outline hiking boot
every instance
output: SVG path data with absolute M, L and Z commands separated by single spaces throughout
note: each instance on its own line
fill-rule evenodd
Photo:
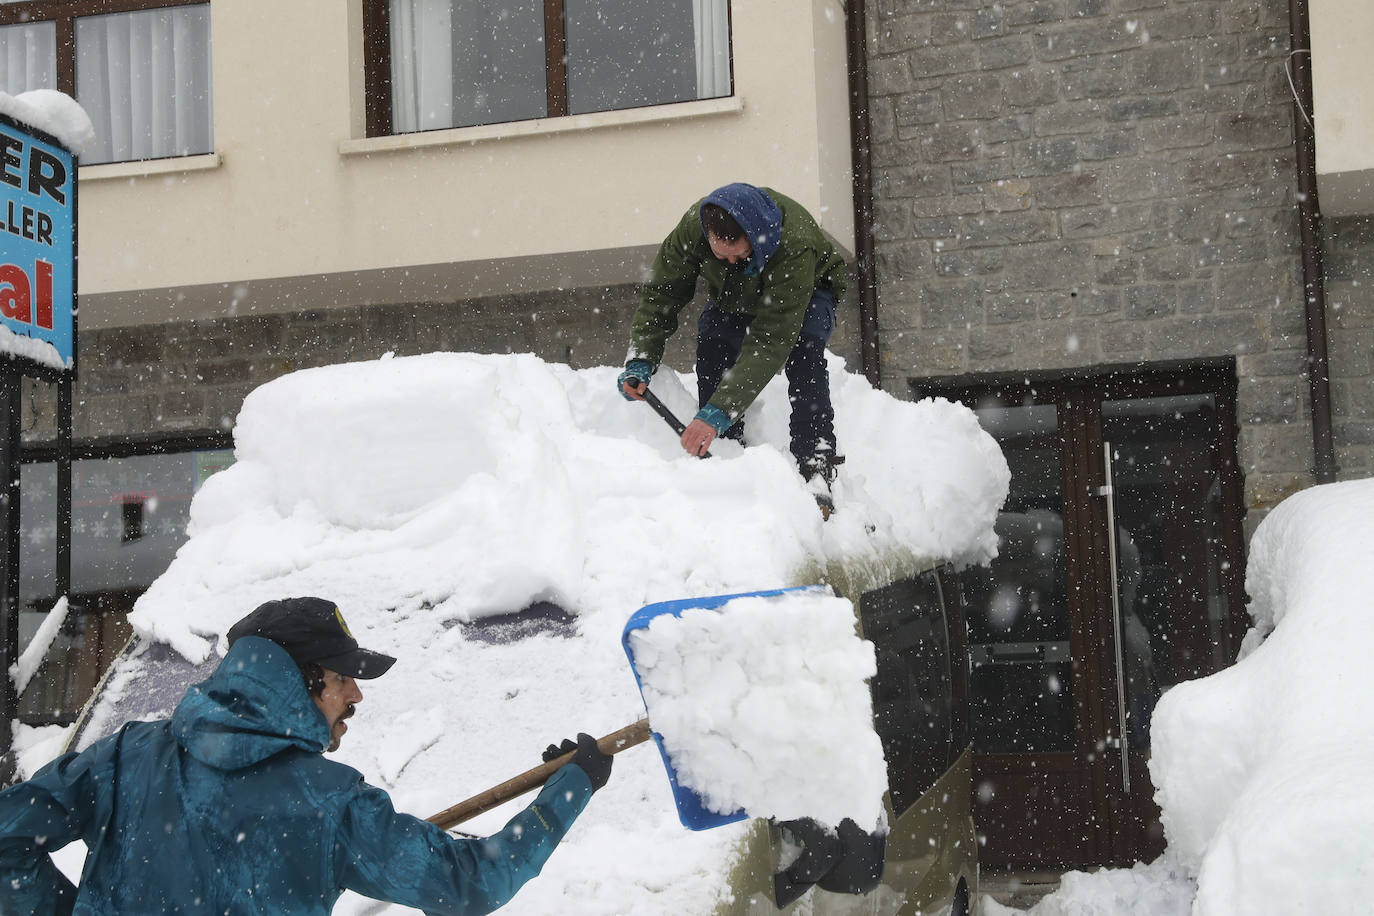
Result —
M 814 454 L 798 459 L 798 468 L 808 490 L 814 497 L 824 519 L 828 519 L 835 508 L 831 489 L 838 472 L 838 466 L 844 462 L 844 457 L 830 452 L 819 452 Z

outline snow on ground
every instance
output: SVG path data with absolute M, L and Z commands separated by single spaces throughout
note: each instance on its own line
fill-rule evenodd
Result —
M 1153 716 L 1150 768 L 1169 846 L 1164 856 L 1149 865 L 1065 875 L 1062 888 L 1030 909 L 1031 916 L 1285 916 L 1292 913 L 1367 914 L 1374 873 L 1374 679 L 1370 653 L 1374 637 L 1374 479 L 1312 487 L 1285 500 L 1262 521 L 1250 543 L 1246 582 L 1253 624 L 1236 665 L 1209 677 L 1179 684 L 1164 695 Z M 1018 912 L 985 900 L 990 916 Z
M 873 646 L 855 633 L 852 604 L 822 588 L 762 597 L 737 597 L 716 608 L 691 608 L 660 614 L 628 636 L 648 713 L 681 784 L 697 792 L 705 809 L 721 816 L 743 811 L 751 816 L 787 820 L 808 817 L 833 827 L 849 817 L 867 832 L 879 828 L 887 776 L 882 746 L 873 726 L 873 710 L 867 682 L 877 671 Z
M 749 449 L 718 441 L 708 461 L 684 455 L 672 430 L 648 407 L 615 394 L 615 367 L 574 370 L 525 355 L 438 354 L 307 369 L 268 383 L 247 396 L 235 428 L 237 464 L 207 480 L 191 507 L 190 539 L 137 605 L 131 621 L 142 636 L 168 644 L 193 663 L 222 655 L 227 627 L 266 599 L 313 594 L 336 601 L 362 644 L 400 659 L 387 676 L 361 684 L 365 695 L 337 757 L 392 794 L 398 808 L 427 817 L 539 763 L 543 748 L 579 731 L 605 735 L 643 717 L 644 705 L 619 640 L 628 616 L 647 603 L 807 584 L 826 572 L 834 582 L 860 582 L 936 559 L 978 563 L 995 554 L 994 519 L 1007 491 L 1009 472 L 997 446 L 966 408 L 943 401 L 902 402 L 876 390 L 831 357 L 837 434 L 847 459 L 836 487 L 837 513 L 824 523 L 788 456 L 786 381 L 776 378 L 747 416 Z M 598 793 L 544 870 L 503 912 L 515 914 L 706 913 L 724 892 L 725 869 L 742 823 L 694 833 L 680 826 L 661 758 L 649 748 L 618 754 L 610 784 Z M 651 386 L 682 419 L 694 414 L 694 401 L 674 372 L 663 371 Z M 510 805 L 463 825 L 477 834 L 495 831 L 515 810 Z M 521 624 L 500 617 L 542 602 L 562 608 Z M 382 912 L 363 898 L 345 896 L 336 913 Z M 151 690 L 125 667 L 110 678 L 126 690 Z

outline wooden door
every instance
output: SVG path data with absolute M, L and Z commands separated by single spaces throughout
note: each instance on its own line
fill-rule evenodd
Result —
M 984 844 L 981 858 L 986 868 L 1051 869 L 1151 860 L 1164 848 L 1148 767 L 1150 716 L 1160 693 L 1170 685 L 1219 670 L 1233 661 L 1243 627 L 1240 480 L 1235 461 L 1234 374 L 1195 367 L 1185 372 L 1118 373 L 946 391 L 967 401 L 1001 445 L 1012 471 L 1011 494 L 999 517 L 1000 555 L 989 567 L 966 570 L 960 578 L 960 600 L 967 639 L 969 735 L 974 747 L 974 818 Z

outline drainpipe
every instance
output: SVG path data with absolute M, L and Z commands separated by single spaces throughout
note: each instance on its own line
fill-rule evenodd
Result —
M 1326 310 L 1315 156 L 1315 136 L 1312 121 L 1313 107 L 1309 12 L 1308 0 L 1290 0 L 1290 56 L 1294 102 L 1295 144 L 1307 342 L 1307 356 L 1313 439 L 1313 473 L 1318 484 L 1335 481 L 1337 471 L 1333 441 L 1326 322 Z
M 873 239 L 872 159 L 868 99 L 865 0 L 849 0 L 846 19 L 847 59 L 848 66 L 856 248 L 856 284 L 859 301 L 861 367 L 864 375 L 874 388 L 881 388 L 877 310 L 877 289 L 875 273 Z

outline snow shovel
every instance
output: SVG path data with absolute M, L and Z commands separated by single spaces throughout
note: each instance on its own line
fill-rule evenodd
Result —
M 572 759 L 576 752 L 570 751 L 501 783 L 460 803 L 431 816 L 427 820 L 446 830 L 499 806 L 544 784 L 555 772 Z M 649 720 L 645 718 L 596 740 L 598 747 L 605 754 L 612 755 L 645 742 L 651 735 Z
M 697 792 L 680 784 L 674 766 L 663 746 L 661 737 L 653 732 L 647 717 L 596 740 L 602 753 L 613 755 L 653 738 L 661 754 L 672 789 L 680 820 L 690 829 L 701 830 L 741 820 L 748 816 L 741 810 L 723 815 L 708 810 Z M 499 806 L 543 785 L 556 771 L 571 760 L 576 752 L 570 751 L 431 816 L 427 820 L 446 830 Z M 629 618 L 622 633 L 622 645 L 632 667 L 637 683 L 641 683 L 630 640 L 633 631 L 647 627 L 654 618 L 664 614 L 679 616 L 686 610 L 697 608 L 709 609 L 719 607 L 739 597 L 764 597 L 816 588 L 806 587 L 778 589 L 711 597 L 660 602 L 643 607 Z
M 685 431 L 686 427 L 677 417 L 646 385 L 642 391 L 642 397 L 668 424 L 680 437 Z M 711 458 L 709 451 L 703 453 L 700 458 Z

